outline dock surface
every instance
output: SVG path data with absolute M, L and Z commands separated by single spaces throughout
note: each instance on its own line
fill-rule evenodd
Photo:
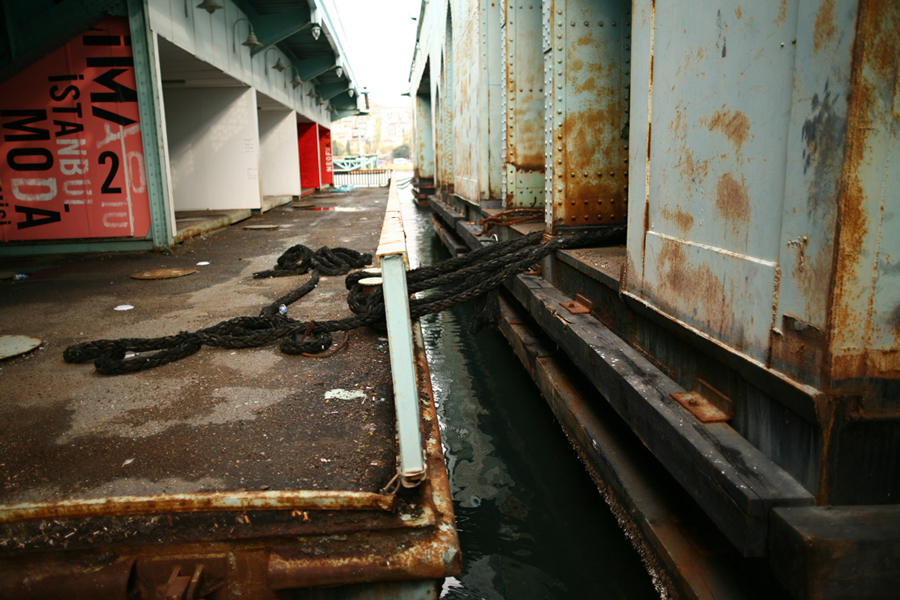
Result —
M 162 336 L 200 329 L 233 317 L 258 315 L 260 309 L 307 280 L 308 275 L 254 280 L 252 273 L 273 267 L 281 252 L 293 245 L 344 247 L 375 254 L 388 193 L 386 188 L 368 188 L 343 194 L 323 193 L 303 200 L 312 210 L 282 206 L 263 215 L 187 240 L 168 255 L 148 252 L 14 258 L 8 268 L 29 275 L 26 280 L 3 282 L 0 297 L 0 332 L 40 337 L 43 346 L 29 354 L 0 362 L 0 435 L 4 441 L 0 454 L 0 504 L 114 496 L 229 491 L 325 489 L 378 492 L 393 475 L 395 450 L 391 381 L 386 337 L 367 328 L 350 331 L 347 346 L 328 358 L 283 355 L 274 344 L 242 350 L 204 349 L 186 359 L 145 372 L 115 377 L 98 375 L 92 365 L 65 364 L 61 354 L 68 345 L 91 340 Z M 343 276 L 322 277 L 317 289 L 288 308 L 289 317 L 323 320 L 349 316 Z M 132 273 L 174 267 L 196 269 L 194 274 L 172 279 L 136 280 Z M 275 225 L 277 229 L 245 229 L 251 225 Z M 345 334 L 336 333 L 336 345 Z

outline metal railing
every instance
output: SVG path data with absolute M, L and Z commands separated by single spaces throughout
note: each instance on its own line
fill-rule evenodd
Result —
M 338 187 L 347 185 L 357 187 L 383 187 L 389 185 L 391 178 L 391 169 L 361 169 L 349 171 L 337 170 L 334 171 L 334 185 Z

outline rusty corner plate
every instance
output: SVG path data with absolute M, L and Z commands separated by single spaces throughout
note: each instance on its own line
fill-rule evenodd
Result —
M 697 391 L 677 393 L 670 393 L 671 397 L 687 410 L 693 414 L 698 420 L 704 423 L 726 422 L 733 418 L 733 410 L 730 414 L 724 411 L 711 402 L 706 399 Z
M 37 348 L 42 344 L 42 340 L 33 336 L 19 335 L 2 335 L 0 338 L 0 360 L 23 354 L 31 351 Z
M 187 268 L 166 268 L 139 272 L 131 274 L 131 278 L 142 280 L 152 280 L 173 278 L 180 277 L 195 273 L 197 269 Z
M 560 305 L 572 314 L 590 314 L 593 307 L 591 301 L 580 294 L 576 294 L 576 299 L 570 302 L 560 303 Z
M 247 225 L 242 228 L 245 230 L 275 230 L 279 228 L 279 225 L 275 224 L 268 224 L 262 225 Z

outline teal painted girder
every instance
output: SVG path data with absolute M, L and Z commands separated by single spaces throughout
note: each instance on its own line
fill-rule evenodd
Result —
M 157 84 L 162 80 L 157 68 L 158 63 L 154 54 L 155 49 L 146 6 L 146 0 L 127 0 L 132 43 L 144 155 L 151 219 L 151 237 L 155 248 L 168 248 L 174 241 L 171 219 L 170 202 L 163 133 L 164 116 L 162 106 L 161 89 Z
M 35 11 L 14 10 L 9 2 L 3 2 L 3 11 L 7 26 L 5 39 L 8 46 L 8 53 L 0 66 L 0 82 L 7 79 L 50 52 L 61 46 L 80 33 L 99 22 L 108 15 L 126 16 L 126 0 L 65 0 L 40 11 L 35 17 Z

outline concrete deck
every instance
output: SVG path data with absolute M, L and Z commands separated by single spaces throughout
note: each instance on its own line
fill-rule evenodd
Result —
M 365 329 L 351 331 L 348 346 L 328 359 L 282 355 L 274 345 L 244 350 L 203 349 L 187 359 L 139 374 L 109 377 L 96 374 L 92 365 L 65 364 L 61 354 L 68 345 L 89 340 L 158 336 L 199 329 L 236 316 L 259 314 L 259 309 L 305 281 L 307 276 L 254 280 L 251 273 L 272 267 L 283 250 L 294 244 L 340 246 L 375 253 L 387 197 L 387 188 L 374 188 L 343 194 L 321 194 L 307 201 L 327 210 L 298 210 L 286 205 L 248 221 L 185 240 L 169 256 L 150 252 L 11 258 L 6 269 L 31 275 L 25 281 L 0 281 L 0 333 L 33 335 L 44 340 L 41 349 L 0 363 L 0 478 L 1 503 L 189 492 L 318 489 L 379 491 L 395 473 L 394 423 L 387 344 L 381 334 Z M 317 289 L 289 309 L 289 315 L 302 320 L 339 318 L 348 315 L 343 277 L 323 277 Z M 169 267 L 192 267 L 198 272 L 178 279 L 134 280 L 131 273 Z M 250 223 L 278 225 L 276 230 L 245 230 Z M 114 310 L 124 304 L 135 306 L 129 311 Z

